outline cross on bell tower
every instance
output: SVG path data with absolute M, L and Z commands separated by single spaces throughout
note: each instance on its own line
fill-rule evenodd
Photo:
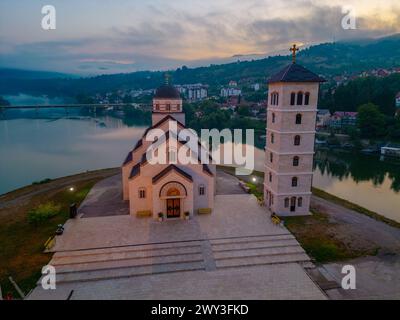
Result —
M 299 49 L 296 44 L 292 44 L 294 45 L 290 48 L 290 50 L 292 53 L 292 62 L 295 63 L 296 63 L 296 55 L 298 50 L 299 52 Z

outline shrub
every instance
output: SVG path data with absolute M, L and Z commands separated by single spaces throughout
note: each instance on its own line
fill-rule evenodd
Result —
M 29 211 L 27 217 L 29 223 L 32 224 L 36 225 L 45 221 L 46 221 L 55 216 L 60 212 L 61 206 L 57 205 L 52 202 L 46 202 L 48 203 L 41 204 L 35 208 Z

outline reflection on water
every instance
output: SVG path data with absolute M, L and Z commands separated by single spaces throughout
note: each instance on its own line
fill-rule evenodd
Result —
M 393 159 L 388 159 L 381 161 L 378 156 L 372 156 L 329 151 L 317 151 L 315 157 L 313 185 L 330 193 L 382 214 L 389 218 L 400 222 L 400 163 Z
M 119 166 L 125 158 L 127 151 L 133 147 L 142 134 L 146 127 L 144 126 L 126 127 L 122 120 L 107 116 L 98 118 L 64 119 L 51 120 L 45 119 L 17 119 L 0 121 L 0 194 L 45 178 L 54 178 L 89 170 Z
M 45 178 L 53 178 L 89 170 L 117 166 L 121 164 L 127 153 L 135 144 L 149 124 L 150 115 L 131 110 L 122 112 L 118 110 L 110 112 L 74 109 L 67 110 L 61 109 L 47 111 L 23 110 L 7 110 L 0 120 L 0 194 Z M 393 160 L 380 161 L 379 157 L 329 151 L 317 151 L 315 157 L 314 178 L 313 182 L 314 186 L 384 215 L 400 222 L 400 163 Z M 264 171 L 264 150 L 255 148 L 255 170 Z

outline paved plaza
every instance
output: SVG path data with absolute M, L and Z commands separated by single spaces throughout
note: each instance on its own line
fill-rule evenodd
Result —
M 57 289 L 44 291 L 39 285 L 28 298 L 33 299 L 115 299 L 325 299 L 326 297 L 315 283 L 309 277 L 304 268 L 312 265 L 308 256 L 287 229 L 278 225 L 274 225 L 264 207 L 259 206 L 255 196 L 241 192 L 236 186 L 238 181 L 228 175 L 217 180 L 220 185 L 215 200 L 215 207 L 212 214 L 196 215 L 190 220 L 174 220 L 159 222 L 149 218 L 139 218 L 125 214 L 114 215 L 113 206 L 120 206 L 111 203 L 102 207 L 100 216 L 91 215 L 85 219 L 85 206 L 81 206 L 81 214 L 79 218 L 67 221 L 64 234 L 57 238 L 53 257 L 50 263 L 56 267 L 57 275 Z M 112 179 L 97 186 L 85 202 L 93 209 L 95 202 L 93 196 L 98 197 L 104 185 L 110 184 Z M 221 183 L 235 185 L 224 187 Z M 236 193 L 226 194 L 231 191 Z

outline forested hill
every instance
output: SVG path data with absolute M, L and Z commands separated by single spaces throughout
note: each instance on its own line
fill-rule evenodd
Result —
M 336 75 L 350 74 L 376 68 L 388 68 L 400 65 L 400 34 L 394 36 L 372 40 L 320 44 L 301 51 L 298 55 L 298 62 L 315 72 L 329 79 Z M 107 75 L 78 79 L 70 78 L 38 79 L 15 77 L 11 73 L 0 76 L 0 94 L 11 94 L 21 92 L 25 93 L 75 96 L 79 93 L 91 94 L 95 92 L 102 92 L 128 88 L 133 89 L 147 89 L 157 87 L 163 80 L 163 73 L 146 71 L 123 74 Z M 273 56 L 264 59 L 239 62 L 195 68 L 188 68 L 184 66 L 171 72 L 174 84 L 201 83 L 208 84 L 212 86 L 227 84 L 231 79 L 241 82 L 265 82 L 268 77 L 291 61 L 289 56 Z

